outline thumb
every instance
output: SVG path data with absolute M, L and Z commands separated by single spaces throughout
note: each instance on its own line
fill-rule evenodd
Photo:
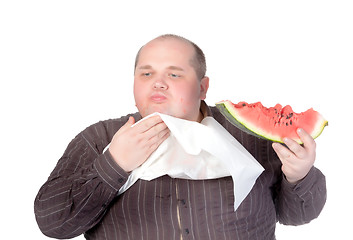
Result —
M 125 127 L 125 125 L 129 127 L 131 127 L 135 122 L 135 121 L 134 117 L 130 116 L 128 120 L 124 125 Z
M 286 147 L 283 146 L 279 143 L 273 143 L 272 146 L 277 155 L 282 163 L 283 164 L 285 164 L 285 161 L 282 159 L 285 159 L 286 152 L 287 154 L 288 155 Z
M 119 131 L 121 132 L 125 132 L 126 130 L 130 129 L 131 126 L 135 123 L 135 119 L 131 116 L 130 116 L 127 122 L 121 127 Z

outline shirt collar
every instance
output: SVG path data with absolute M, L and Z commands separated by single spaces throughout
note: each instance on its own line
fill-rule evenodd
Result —
M 209 117 L 207 116 L 212 116 L 212 113 L 210 108 L 203 99 L 201 102 L 200 109 L 201 113 L 202 113 L 204 118 Z

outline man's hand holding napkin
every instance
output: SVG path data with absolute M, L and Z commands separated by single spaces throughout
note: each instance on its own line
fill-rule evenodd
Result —
M 134 127 L 130 127 L 135 123 L 134 117 L 130 117 L 128 121 L 119 130 L 114 136 L 109 146 L 110 153 L 119 166 L 127 172 L 129 172 L 133 170 L 145 162 L 150 155 L 154 152 L 163 141 L 169 137 L 169 130 L 166 125 L 160 117 L 157 115 L 152 117 L 143 119 L 140 124 Z

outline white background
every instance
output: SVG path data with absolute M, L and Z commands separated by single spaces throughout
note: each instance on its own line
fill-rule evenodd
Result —
M 351 139 L 352 133 L 353 27 L 353 9 L 350 1 L 212 1 L 193 1 L 189 0 L 163 1 L 22 1 L 13 0 L 0 2 L 0 37 L 1 165 L 1 234 L 8 239 L 48 239 L 38 230 L 33 213 L 33 203 L 36 193 L 47 178 L 71 139 L 87 126 L 100 120 L 117 117 L 136 111 L 132 93 L 134 57 L 139 47 L 160 34 L 169 33 L 179 34 L 197 43 L 205 52 L 208 64 L 208 75 L 211 79 L 207 102 L 210 106 L 223 99 L 252 102 L 261 101 L 266 106 L 272 106 L 278 102 L 284 105 L 290 104 L 297 113 L 313 107 L 328 119 L 329 125 L 317 140 L 317 165 L 327 176 L 328 199 L 321 216 L 307 225 L 298 227 L 277 226 L 277 239 L 346 239 L 350 235 L 352 222 L 352 162 Z

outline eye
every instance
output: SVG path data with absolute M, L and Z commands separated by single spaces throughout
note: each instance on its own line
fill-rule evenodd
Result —
M 172 73 L 168 75 L 173 78 L 177 78 L 181 77 L 181 76 L 177 74 Z
M 146 72 L 146 73 L 141 74 L 146 77 L 148 77 L 152 75 L 150 72 Z

